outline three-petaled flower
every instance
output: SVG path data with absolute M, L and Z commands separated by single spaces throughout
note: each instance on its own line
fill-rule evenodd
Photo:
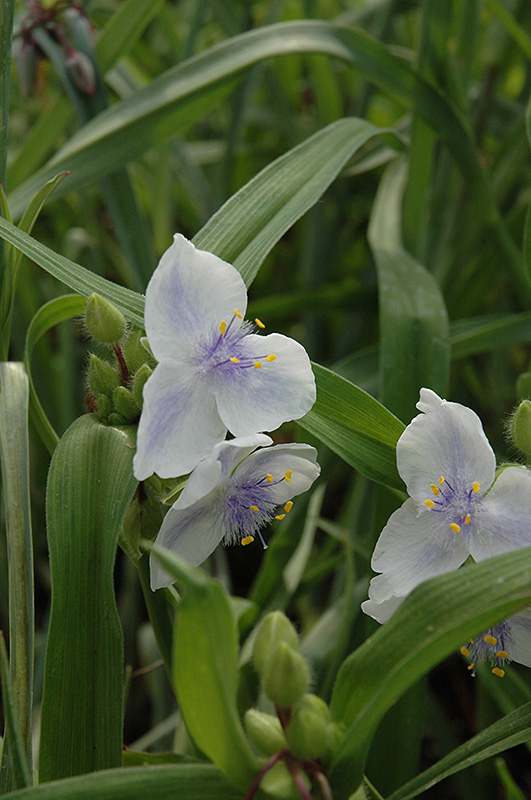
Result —
M 506 467 L 496 476 L 495 457 L 476 414 L 462 405 L 442 400 L 430 389 L 422 389 L 417 407 L 421 412 L 407 427 L 397 443 L 397 466 L 411 497 L 392 514 L 377 543 L 371 562 L 374 572 L 382 573 L 371 580 L 368 600 L 362 604 L 362 610 L 380 622 L 386 621 L 405 597 L 416 586 L 428 578 L 457 569 L 469 556 L 478 561 L 531 544 L 531 471 L 517 466 Z
M 149 344 L 158 364 L 144 388 L 144 403 L 138 430 L 137 449 L 134 460 L 134 474 L 141 481 L 155 472 L 162 478 L 176 477 L 188 472 L 224 438 L 228 430 L 235 436 L 245 436 L 256 432 L 274 430 L 285 421 L 301 418 L 315 402 L 315 382 L 309 359 L 302 345 L 281 334 L 258 335 L 255 331 L 264 327 L 258 318 L 254 324 L 244 321 L 247 304 L 246 286 L 236 268 L 211 253 L 199 250 L 181 235 L 175 235 L 173 244 L 163 255 L 146 291 L 145 326 Z
M 194 565 L 202 563 L 222 541 L 226 544 L 250 544 L 257 534 L 261 538 L 260 529 L 273 518 L 282 519 L 289 513 L 293 504 L 291 498 L 306 491 L 318 476 L 320 471 L 315 448 L 304 444 L 282 444 L 271 447 L 272 439 L 264 434 L 253 434 L 219 443 L 193 470 L 180 496 L 166 515 L 155 543 L 172 551 Z M 153 590 L 169 585 L 174 581 L 152 555 L 151 560 L 151 586 Z

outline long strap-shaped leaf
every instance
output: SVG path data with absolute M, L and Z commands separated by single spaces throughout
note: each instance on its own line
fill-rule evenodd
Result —
M 47 647 L 41 730 L 40 775 L 42 782 L 122 765 L 122 734 L 123 646 L 113 587 L 113 572 L 119 529 L 136 485 L 132 472 L 133 449 L 127 431 L 101 425 L 89 415 L 77 419 L 64 435 L 55 450 L 50 467 L 47 490 L 47 525 L 52 584 L 52 607 Z

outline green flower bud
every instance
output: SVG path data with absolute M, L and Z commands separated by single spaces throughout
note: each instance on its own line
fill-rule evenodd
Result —
M 136 497 L 129 506 L 124 517 L 119 537 L 119 543 L 123 550 L 134 560 L 139 559 L 142 554 L 139 548 L 140 539 L 154 541 L 162 523 L 163 517 L 161 504 L 147 496 L 141 503 Z
M 246 713 L 244 721 L 246 730 L 249 737 L 258 749 L 267 756 L 271 756 L 275 753 L 287 747 L 287 742 L 283 732 L 279 719 L 271 715 L 261 712 L 251 707 Z
M 109 344 L 115 344 L 121 339 L 125 332 L 126 324 L 124 316 L 114 305 L 104 298 L 94 293 L 88 298 L 85 315 L 85 321 L 89 332 L 96 341 Z
M 516 387 L 517 391 L 517 395 L 519 399 L 523 399 L 531 397 L 531 372 L 526 372 L 520 374 L 518 378 Z
M 527 455 L 531 454 L 531 400 L 523 400 L 518 407 L 511 420 L 511 437 L 516 447 Z
M 297 711 L 302 710 L 307 710 L 322 717 L 323 720 L 328 723 L 331 719 L 331 715 L 329 707 L 323 699 L 314 694 L 308 693 L 302 697 L 300 702 L 297 706 Z
M 271 769 L 266 772 L 261 781 L 260 786 L 264 793 L 260 792 L 260 796 L 265 796 L 275 798 L 279 800 L 292 800 L 300 795 L 294 788 L 293 779 L 286 765 L 283 761 L 278 761 Z M 305 774 L 301 772 L 301 779 L 309 791 L 310 787 L 309 780 Z
M 309 670 L 305 659 L 285 641 L 281 641 L 276 644 L 267 660 L 263 678 L 264 691 L 270 700 L 278 706 L 289 708 L 295 705 L 302 697 L 306 691 L 309 679 Z
M 137 372 L 143 364 L 147 363 L 152 366 L 155 362 L 150 354 L 142 344 L 141 341 L 144 337 L 143 331 L 139 329 L 135 329 L 130 334 L 122 345 L 122 352 L 130 373 L 133 374 Z
M 108 424 L 112 426 L 122 426 L 128 424 L 124 417 L 120 413 L 113 412 L 108 415 Z
M 132 395 L 135 402 L 140 409 L 142 409 L 143 403 L 143 387 L 152 373 L 152 370 L 148 364 L 143 364 L 137 371 L 134 376 L 132 390 Z
M 134 400 L 131 392 L 125 386 L 118 386 L 113 393 L 113 402 L 115 411 L 121 415 L 127 423 L 132 423 L 139 417 L 139 409 Z
M 326 753 L 324 754 L 322 759 L 326 765 L 330 762 L 342 743 L 345 735 L 343 729 L 336 722 L 329 722 L 326 727 L 327 743 Z
M 291 718 L 285 732 L 290 750 L 299 759 L 313 759 L 321 757 L 328 751 L 328 736 L 327 731 L 328 723 L 321 714 L 302 704 L 293 710 Z
M 101 421 L 107 421 L 109 416 L 113 411 L 113 407 L 112 402 L 109 396 L 105 394 L 98 394 L 96 398 L 97 408 L 95 414 L 97 418 Z
M 89 388 L 96 397 L 100 394 L 104 394 L 111 395 L 115 389 L 120 383 L 119 377 L 111 365 L 97 357 L 95 354 L 91 353 L 89 362 L 88 377 Z
M 253 661 L 256 669 L 259 674 L 263 675 L 270 654 L 277 643 L 283 641 L 288 643 L 294 650 L 298 650 L 299 644 L 297 632 L 286 616 L 281 611 L 276 611 L 268 614 L 264 617 L 259 626 L 255 640 L 253 651 Z

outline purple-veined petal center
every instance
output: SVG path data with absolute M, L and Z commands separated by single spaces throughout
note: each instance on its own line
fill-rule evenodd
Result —
M 477 664 L 488 660 L 492 667 L 492 672 L 499 677 L 503 677 L 505 673 L 503 668 L 510 659 L 512 640 L 511 628 L 508 622 L 504 621 L 471 640 L 467 645 L 461 648 L 461 653 L 471 661 L 468 667 L 474 677 Z
M 223 527 L 225 531 L 224 544 L 233 544 L 240 542 L 244 545 L 249 544 L 254 541 L 255 535 L 259 537 L 265 550 L 267 546 L 260 532 L 263 527 L 274 518 L 283 519 L 291 510 L 294 502 L 288 501 L 284 506 L 284 513 L 276 514 L 278 503 L 275 498 L 275 487 L 282 482 L 291 480 L 291 471 L 287 469 L 286 474 L 279 479 L 275 479 L 270 473 L 258 477 L 243 479 L 231 478 L 224 489 L 223 516 Z
M 474 481 L 470 484 L 459 480 L 450 483 L 444 476 L 440 476 L 436 483 L 429 484 L 431 495 L 423 504 L 432 511 L 443 514 L 447 517 L 449 526 L 458 534 L 464 526 L 468 526 L 473 520 L 477 505 L 481 498 L 479 482 Z

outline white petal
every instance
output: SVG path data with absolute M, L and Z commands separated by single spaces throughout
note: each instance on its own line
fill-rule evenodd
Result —
M 376 545 L 371 564 L 374 570 L 384 574 L 372 580 L 369 593 L 371 599 L 378 603 L 388 600 L 394 595 L 402 597 L 428 578 L 448 572 L 460 566 L 468 556 L 468 549 L 462 534 L 456 534 L 450 527 L 446 515 L 427 510 L 418 514 L 418 509 L 413 500 L 409 499 L 396 511 L 392 514 Z
M 141 481 L 155 472 L 162 478 L 176 477 L 187 473 L 204 457 L 209 454 L 213 446 L 225 437 L 226 428 L 219 417 L 213 396 L 203 380 L 190 367 L 170 361 L 162 361 L 148 380 L 143 391 L 144 403 L 138 430 L 137 449 L 133 464 L 135 477 Z
M 243 368 L 228 375 L 214 387 L 220 416 L 234 436 L 242 436 L 257 430 L 274 430 L 284 422 L 302 417 L 314 404 L 316 395 L 315 380 L 309 359 L 304 347 L 294 340 L 280 334 L 270 334 L 266 336 L 251 334 L 241 344 L 246 356 L 262 364 L 261 368 Z M 272 354 L 277 357 L 270 362 L 265 359 Z
M 281 444 L 273 447 L 257 450 L 238 466 L 234 473 L 234 482 L 243 480 L 250 482 L 263 480 L 265 475 L 270 474 L 273 478 L 270 495 L 272 501 L 280 505 L 285 503 L 290 499 L 308 490 L 320 473 L 320 466 L 316 463 L 317 451 L 312 446 L 304 444 Z M 290 480 L 285 480 L 287 470 L 291 470 Z
M 393 596 L 386 600 L 380 603 L 377 603 L 371 599 L 364 601 L 361 605 L 362 611 L 373 618 L 380 623 L 385 623 L 400 605 L 405 598 Z
M 531 545 L 531 471 L 520 467 L 508 467 L 501 472 L 491 489 L 482 500 L 474 520 L 474 530 L 469 543 L 470 552 L 475 560 L 480 560 L 523 547 Z
M 420 503 L 431 496 L 430 484 L 437 484 L 442 475 L 457 491 L 468 491 L 474 482 L 479 482 L 481 492 L 485 492 L 493 481 L 495 470 L 495 456 L 482 428 L 480 419 L 472 410 L 459 404 L 442 401 L 433 393 L 426 395 L 423 389 L 420 405 L 428 409 L 428 413 L 421 413 L 408 425 L 397 443 L 397 462 L 398 470 L 406 484 L 410 495 Z
M 416 405 L 419 410 L 424 413 L 428 413 L 438 408 L 444 401 L 433 390 L 426 388 L 421 388 L 420 393 L 420 398 Z
M 157 360 L 186 357 L 192 353 L 194 345 L 198 340 L 203 340 L 217 330 L 223 320 L 228 324 L 233 317 L 235 307 L 244 316 L 247 304 L 247 295 L 245 285 L 238 271 L 231 265 L 209 252 L 196 249 L 194 245 L 181 235 L 175 235 L 173 244 L 163 255 L 147 287 L 145 309 L 145 327 L 150 346 Z M 238 319 L 233 323 L 239 326 L 242 322 Z
M 515 661 L 528 667 L 531 667 L 531 609 L 524 609 L 523 611 L 509 618 L 506 623 L 510 623 L 511 637 L 511 642 L 509 654 L 511 660 Z
M 248 457 L 257 447 L 267 447 L 273 443 L 273 440 L 265 434 L 259 433 L 249 434 L 249 435 L 228 440 L 222 442 L 215 447 L 213 451 L 213 456 L 221 463 L 223 477 L 225 480 L 229 478 L 239 463 Z
M 215 493 L 211 493 L 184 509 L 176 509 L 174 505 L 167 513 L 155 542 L 158 545 L 174 552 L 194 566 L 201 564 L 213 551 L 222 540 L 224 533 L 220 511 L 220 506 Z M 159 563 L 154 555 L 150 556 L 151 586 L 153 590 L 173 584 L 174 580 Z

